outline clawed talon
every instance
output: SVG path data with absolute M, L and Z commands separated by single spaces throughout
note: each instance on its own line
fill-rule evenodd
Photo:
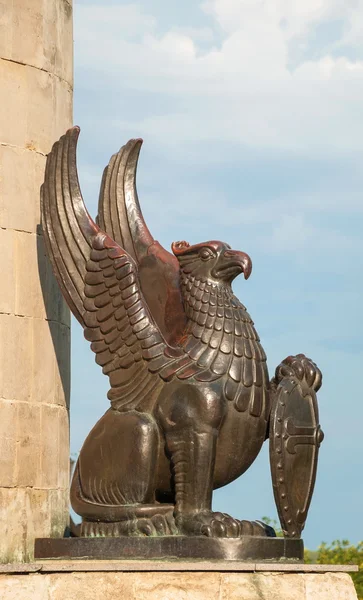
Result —
M 157 514 L 147 518 L 139 518 L 134 520 L 134 526 L 128 535 L 145 536 L 149 537 L 152 536 L 157 536 L 174 535 L 178 532 L 175 523 L 172 513 L 166 513 L 165 515 Z
M 258 521 L 237 520 L 226 514 L 218 512 L 205 511 L 196 514 L 188 515 L 179 515 L 176 520 L 178 526 L 181 533 L 188 535 L 202 535 L 208 537 L 216 537 L 220 538 L 225 537 L 232 538 L 237 538 L 243 536 L 260 536 L 275 537 L 275 533 L 272 527 Z
M 306 384 L 316 392 L 320 389 L 322 382 L 322 374 L 320 370 L 314 362 L 303 354 L 299 354 L 295 356 L 289 356 L 281 362 L 282 363 L 276 368 L 275 379 L 278 384 L 283 378 L 296 376 L 300 382 L 305 380 Z
M 276 537 L 276 533 L 274 529 L 269 525 L 261 521 L 257 520 L 256 523 L 262 528 L 265 533 L 266 536 L 269 537 Z

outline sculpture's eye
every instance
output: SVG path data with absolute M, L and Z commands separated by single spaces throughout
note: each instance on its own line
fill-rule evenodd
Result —
M 199 253 L 199 257 L 203 260 L 207 260 L 213 257 L 214 255 L 212 251 L 208 248 L 202 248 Z

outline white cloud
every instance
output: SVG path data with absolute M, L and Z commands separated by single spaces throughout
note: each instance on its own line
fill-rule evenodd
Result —
M 355 21 L 363 22 L 363 0 L 296 0 L 210 0 L 200 5 L 208 16 L 205 27 L 181 26 L 172 22 L 162 31 L 157 15 L 143 12 L 138 4 L 113 6 L 83 5 L 76 7 L 77 61 L 80 67 L 101 77 L 103 94 L 146 93 L 163 99 L 162 108 L 130 114 L 104 112 L 99 115 L 100 121 L 130 137 L 141 135 L 148 140 L 148 148 L 159 146 L 180 164 L 221 165 L 233 162 L 233 153 L 264 152 L 271 157 L 280 156 L 323 160 L 348 158 L 351 164 L 358 164 L 363 147 L 363 122 L 360 115 L 363 102 L 363 62 L 331 53 L 315 58 L 307 58 L 292 70 L 289 66 L 289 45 L 295 38 L 308 46 L 310 33 L 316 25 L 340 19 L 344 25 L 337 44 L 356 39 Z M 209 210 L 208 227 L 221 226 L 231 228 L 230 215 L 233 211 L 235 222 L 258 227 L 260 247 L 282 253 L 294 246 L 296 257 L 303 248 L 322 259 L 337 247 L 347 252 L 362 248 L 358 238 L 341 230 L 337 218 L 333 228 L 324 225 L 323 215 L 358 214 L 362 211 L 361 195 L 350 192 L 344 197 L 342 188 L 335 190 L 330 178 L 309 185 L 292 199 L 285 194 L 257 202 L 246 199 L 236 205 L 236 196 L 230 199 L 218 190 L 211 190 L 205 183 L 192 187 L 178 183 L 164 225 L 178 222 L 192 211 L 195 219 L 203 218 L 206 198 Z M 155 206 L 163 206 L 165 182 L 158 173 L 149 173 L 149 179 L 157 184 L 142 195 L 143 208 L 154 218 Z M 96 188 L 95 177 L 85 180 L 86 191 Z M 357 173 L 355 185 L 360 186 L 362 177 Z M 307 180 L 311 176 L 307 167 Z
M 352 18 L 356 17 L 362 5 L 360 0 L 348 0 L 344 3 L 339 0 L 296 0 L 292 2 L 288 0 L 208 0 L 204 5 L 204 10 L 208 13 L 214 15 L 219 24 L 226 32 L 241 31 L 248 32 L 252 29 L 267 28 L 274 30 L 280 29 L 280 35 L 285 39 L 290 39 L 296 36 L 301 36 L 308 33 L 309 29 L 319 23 L 340 19 L 344 19 L 350 24 Z
M 362 3 L 327 0 L 272 1 L 211 0 L 203 6 L 214 19 L 214 26 L 223 32 L 221 44 L 204 49 L 198 46 L 200 38 L 195 31 L 171 26 L 168 32 L 158 33 L 157 19 L 152 15 L 142 13 L 137 4 L 116 7 L 82 5 L 77 10 L 78 61 L 82 67 L 102 73 L 103 81 L 108 78 L 113 94 L 129 90 L 166 94 L 172 98 L 163 114 L 125 123 L 129 129 L 144 131 L 144 135 L 163 138 L 172 134 L 179 144 L 193 139 L 230 141 L 254 147 L 293 151 L 308 155 L 338 154 L 363 150 L 363 122 L 360 115 L 363 98 L 363 62 L 329 52 L 317 59 L 307 58 L 292 71 L 289 66 L 289 45 L 295 36 L 302 40 L 314 25 L 339 18 L 346 24 L 341 41 L 357 39 L 352 27 L 356 16 L 362 22 Z

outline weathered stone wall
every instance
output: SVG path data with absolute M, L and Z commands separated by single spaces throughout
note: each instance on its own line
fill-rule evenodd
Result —
M 34 536 L 62 536 L 68 519 L 69 446 L 69 359 L 70 329 L 69 313 L 61 296 L 46 258 L 40 229 L 39 190 L 43 178 L 46 156 L 54 142 L 72 123 L 73 44 L 71 0 L 0 0 L 0 251 L 1 255 L 0 298 L 0 562 L 31 559 Z
M 166 573 L 83 572 L 77 573 L 32 574 L 26 575 L 0 575 L 0 596 L 2 600 L 66 600 L 70 599 L 103 600 L 276 600 L 357 600 L 357 596 L 350 576 L 346 573 L 263 573 L 171 572 Z

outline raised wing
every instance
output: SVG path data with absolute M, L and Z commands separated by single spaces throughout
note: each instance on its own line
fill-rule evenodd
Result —
M 91 347 L 96 355 L 96 362 L 103 367 L 103 372 L 109 376 L 111 387 L 108 396 L 115 408 L 133 408 L 152 399 L 154 392 L 163 382 L 158 373 L 163 366 L 175 361 L 184 352 L 180 349 L 170 356 L 167 345 L 153 319 L 139 287 L 137 269 L 133 258 L 94 223 L 87 211 L 81 195 L 76 168 L 76 150 L 79 128 L 73 128 L 55 144 L 47 160 L 45 179 L 41 192 L 41 209 L 43 230 L 46 244 L 56 277 L 68 304 L 73 313 L 85 329 L 85 336 L 91 343 Z
M 148 254 L 148 248 L 155 242 L 143 218 L 139 204 L 135 181 L 138 159 L 142 143 L 141 139 L 130 140 L 117 154 L 112 156 L 108 166 L 104 170 L 100 193 L 98 220 L 99 226 L 113 238 L 119 245 L 123 247 L 137 264 Z M 175 257 L 173 257 L 173 261 L 175 265 Z
M 138 159 L 142 143 L 141 139 L 130 140 L 111 160 L 104 172 L 100 193 L 98 219 L 99 226 L 134 259 L 138 267 L 139 280 L 144 297 L 156 322 L 167 342 L 172 346 L 176 345 L 182 336 L 186 325 L 186 318 L 180 288 L 179 265 L 177 259 L 160 245 L 152 236 L 145 222 L 140 207 L 136 187 L 136 174 Z M 154 294 L 157 285 L 158 294 Z

